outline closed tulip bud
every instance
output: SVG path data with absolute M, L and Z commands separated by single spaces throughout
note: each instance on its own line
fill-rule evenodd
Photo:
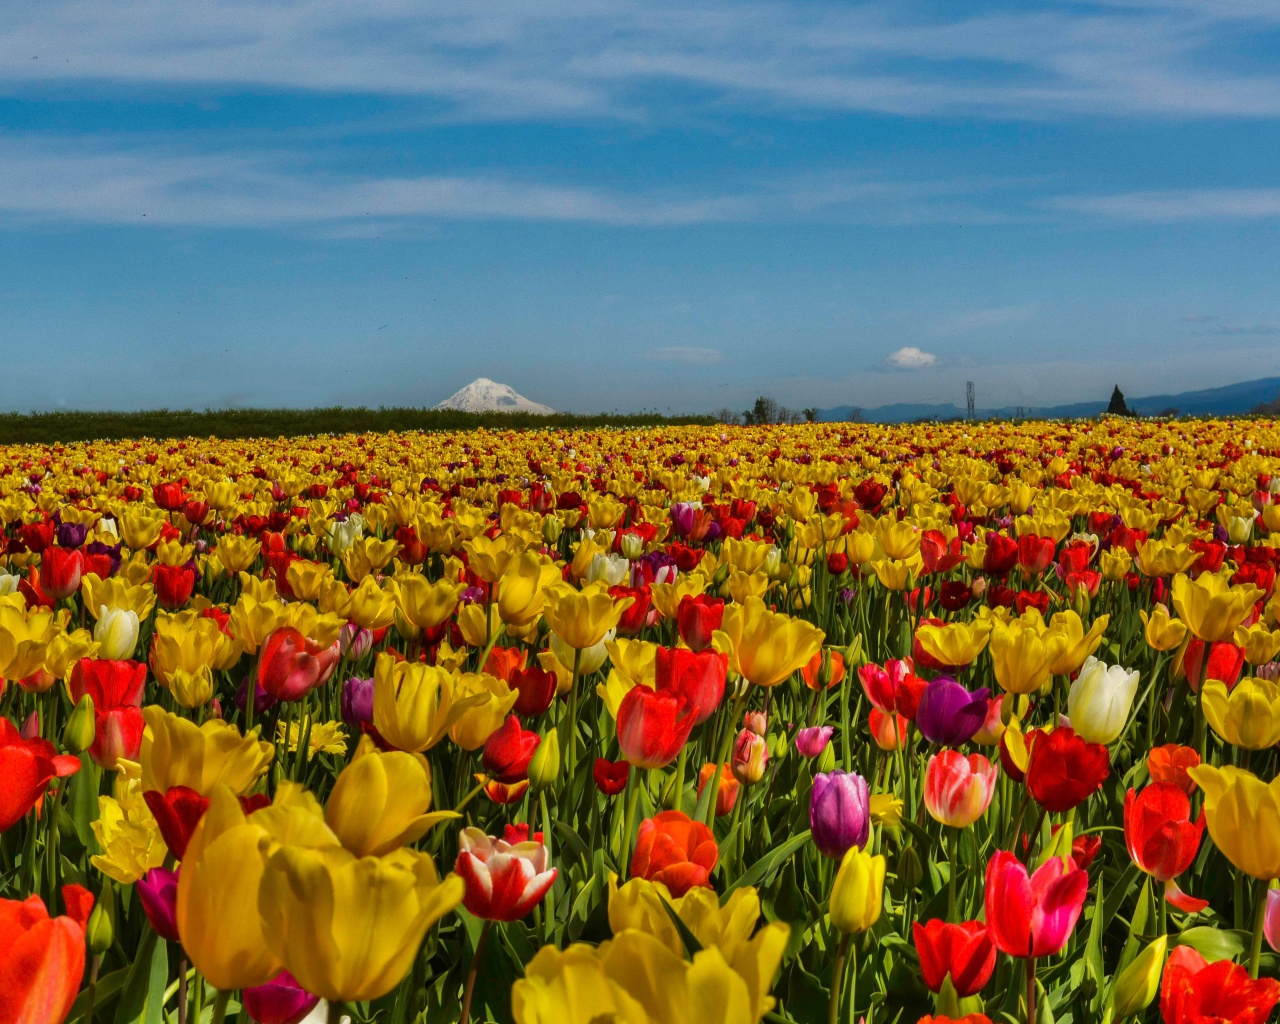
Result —
M 90 748 L 94 741 L 96 733 L 95 722 L 94 702 L 91 695 L 85 694 L 76 705 L 66 724 L 63 733 L 63 746 L 71 753 L 78 754 Z
M 1088 742 L 1106 744 L 1114 742 L 1123 732 L 1139 682 L 1139 671 L 1129 671 L 1120 666 L 1109 666 L 1091 656 L 1085 662 L 1070 689 L 1068 699 L 1068 715 L 1077 734 Z
M 620 550 L 622 555 L 630 561 L 635 561 L 643 555 L 644 542 L 638 534 L 632 533 L 624 533 L 620 539 Z
M 1113 996 L 1114 1013 L 1117 1019 L 1141 1014 L 1152 1002 L 1159 990 L 1168 944 L 1168 935 L 1161 935 L 1142 950 L 1139 954 L 1120 974 L 1116 981 Z
M 563 529 L 563 525 L 559 518 L 555 516 L 549 516 L 543 519 L 541 527 L 542 538 L 547 545 L 555 545 L 559 542 Z
M 732 772 L 735 778 L 744 786 L 749 786 L 758 782 L 762 778 L 768 759 L 768 748 L 765 738 L 747 729 L 742 729 L 734 743 L 731 762 Z
M 818 757 L 816 763 L 816 768 L 819 773 L 830 773 L 834 770 L 836 763 L 836 758 L 834 745 L 828 744 L 822 751 Z
M 542 738 L 528 767 L 528 777 L 532 792 L 537 793 L 555 785 L 559 778 L 561 769 L 561 755 L 557 730 L 549 730 Z
M 906 887 L 912 890 L 918 887 L 923 879 L 923 866 L 914 845 L 908 845 L 900 851 L 896 873 Z
M 762 737 L 765 733 L 767 728 L 767 717 L 764 712 L 746 712 L 744 715 L 744 727 Z
M 99 657 L 109 660 L 124 660 L 132 658 L 138 643 L 140 624 L 138 613 L 131 609 L 102 606 L 99 610 L 98 620 L 94 629 L 93 639 L 100 644 Z
M 109 882 L 108 887 L 104 889 L 101 900 L 95 905 L 87 924 L 85 933 L 88 947 L 93 954 L 100 955 L 110 949 L 114 938 L 114 930 L 108 905 L 111 901 Z
M 878 920 L 881 914 L 886 862 L 883 856 L 873 856 L 853 846 L 845 853 L 833 885 L 829 901 L 829 913 L 832 925 L 846 935 L 859 934 L 871 928 Z

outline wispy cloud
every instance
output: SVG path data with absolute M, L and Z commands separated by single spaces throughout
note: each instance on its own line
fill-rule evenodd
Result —
M 1134 191 L 1108 195 L 1061 197 L 1051 201 L 1051 205 L 1059 210 L 1094 215 L 1116 221 L 1147 223 L 1164 223 L 1221 220 L 1245 220 L 1268 219 L 1280 216 L 1280 188 L 1249 188 L 1245 189 L 1195 189 Z
M 915 346 L 905 346 L 889 354 L 884 361 L 884 365 L 891 368 L 909 370 L 925 369 L 937 365 L 939 361 L 937 355 L 925 351 Z
M 1037 309 L 1036 303 L 1029 303 L 1020 305 L 974 309 L 959 312 L 943 319 L 936 328 L 937 333 L 942 335 L 959 334 L 967 334 L 979 331 L 987 331 L 1026 321 L 1033 317 Z
M 783 110 L 864 110 L 903 114 L 986 114 L 1001 117 L 1087 112 L 1121 115 L 1273 117 L 1280 113 L 1280 79 L 1270 70 L 1214 60 L 1242 32 L 1264 38 L 1280 21 L 1272 4 L 1148 3 L 1028 3 L 983 11 L 937 5 L 756 2 L 645 3 L 640 0 L 504 0 L 478 5 L 468 0 L 440 0 L 428 5 L 382 0 L 353 5 L 326 0 L 216 0 L 184 7 L 180 17 L 152 0 L 53 0 L 9 7 L 0 48 L 0 77 L 19 84 L 74 81 L 215 88 L 242 86 L 433 97 L 449 104 L 451 116 L 517 118 L 585 115 L 653 119 L 662 111 L 661 89 L 645 95 L 642 87 L 674 82 L 698 89 L 706 101 Z
M 1246 325 L 1220 325 L 1214 328 L 1212 333 L 1227 336 L 1269 336 L 1280 335 L 1280 325 L 1269 323 Z

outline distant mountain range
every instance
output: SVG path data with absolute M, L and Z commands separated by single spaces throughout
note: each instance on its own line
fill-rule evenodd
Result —
M 1138 397 L 1126 396 L 1126 403 L 1131 410 L 1144 415 L 1155 415 L 1174 408 L 1181 415 L 1229 415 L 1247 413 L 1259 404 L 1272 401 L 1280 391 L 1280 377 L 1271 377 L 1209 389 L 1172 394 Z M 873 422 L 908 422 L 923 419 L 957 419 L 965 417 L 965 409 L 953 404 L 900 403 L 860 410 L 864 419 Z M 1110 395 L 1102 400 L 1047 407 L 1022 407 L 1022 414 L 1030 418 L 1066 418 L 1095 416 L 1107 409 Z M 830 422 L 847 420 L 857 406 L 841 406 L 818 410 L 818 420 Z M 978 418 L 996 418 L 1014 416 L 1018 410 L 1014 405 L 997 408 L 979 408 L 975 410 Z

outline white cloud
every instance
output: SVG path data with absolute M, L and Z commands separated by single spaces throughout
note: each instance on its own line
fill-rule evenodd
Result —
M 1280 216 L 1280 188 L 1251 188 L 1247 189 L 1199 189 L 1135 191 L 1110 195 L 1063 197 L 1052 200 L 1052 205 L 1060 210 L 1094 215 L 1117 221 L 1144 223 L 1165 223 L 1213 220 L 1243 220 L 1268 219 Z
M 238 86 L 429 97 L 445 101 L 452 117 L 503 118 L 604 116 L 653 120 L 667 100 L 661 87 L 647 95 L 642 87 L 682 84 L 716 105 L 785 110 L 861 110 L 914 115 L 1042 116 L 1061 113 L 1273 117 L 1280 113 L 1280 80 L 1269 68 L 1252 69 L 1229 57 L 1242 34 L 1266 34 L 1280 19 L 1274 4 L 1200 3 L 1027 4 L 976 12 L 966 5 L 788 3 L 781 0 L 706 0 L 692 4 L 635 0 L 434 0 L 370 0 L 356 5 L 327 0 L 212 0 L 176 9 L 152 0 L 48 0 L 37 4 L 8 4 L 0 44 L 0 78 L 16 84 L 87 82 L 99 93 L 104 83 L 225 90 Z
M 723 353 L 716 349 L 700 347 L 677 347 L 658 348 L 650 354 L 650 358 L 659 361 L 693 364 L 708 364 L 720 362 L 723 358 Z
M 884 361 L 886 366 L 901 369 L 913 370 L 926 368 L 934 366 L 938 363 L 938 358 L 935 354 L 926 352 L 915 346 L 905 346 L 889 354 Z

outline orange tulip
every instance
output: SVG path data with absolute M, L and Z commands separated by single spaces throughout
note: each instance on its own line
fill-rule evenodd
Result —
M 74 1001 L 83 976 L 85 959 L 85 929 L 94 901 L 93 896 L 79 885 L 68 885 L 62 889 L 67 915 L 51 918 L 41 897 L 34 895 L 24 901 L 0 900 L 0 1020 L 7 1024 L 61 1024 Z

